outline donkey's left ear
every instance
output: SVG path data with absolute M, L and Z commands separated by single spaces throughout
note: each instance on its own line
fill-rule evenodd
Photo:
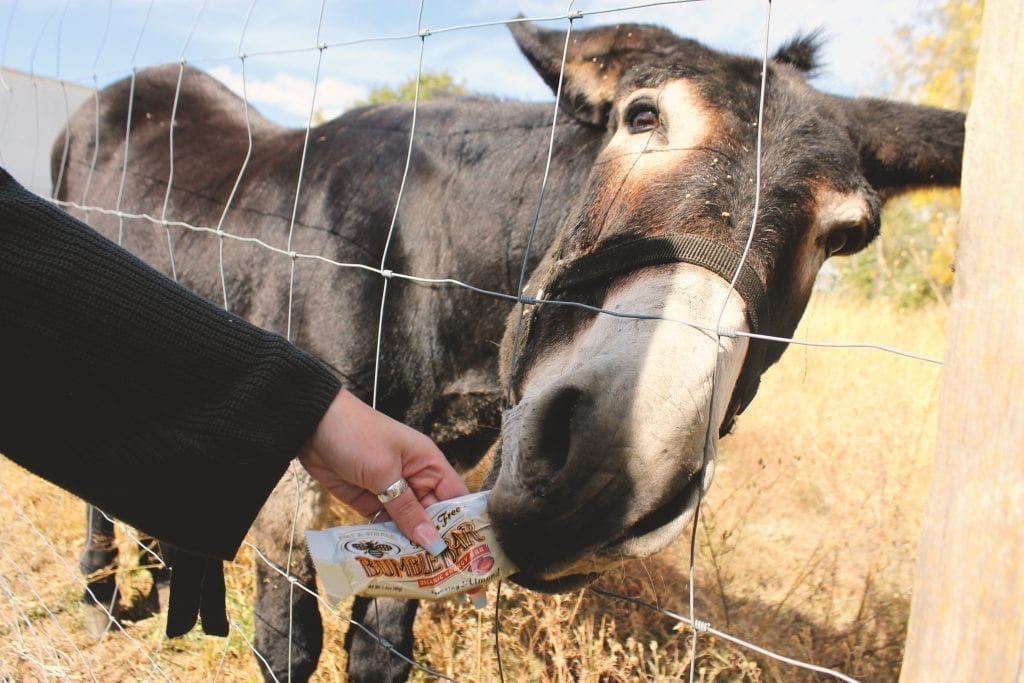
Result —
M 866 98 L 843 101 L 850 118 L 854 134 L 859 139 L 862 171 L 869 182 L 884 199 L 914 188 L 932 186 L 956 186 L 960 184 L 965 131 L 965 115 L 959 112 L 931 107 Z
M 565 64 L 560 103 L 564 111 L 580 122 L 590 126 L 605 127 L 620 78 L 630 67 L 659 54 L 665 54 L 680 39 L 668 30 L 646 25 L 626 24 L 571 32 L 569 39 L 568 51 L 565 47 L 566 31 L 541 29 L 527 22 L 510 24 L 510 29 L 520 49 L 554 93 L 557 89 L 565 52 Z

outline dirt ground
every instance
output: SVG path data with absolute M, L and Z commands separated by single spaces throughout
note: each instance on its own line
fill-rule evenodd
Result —
M 715 628 L 777 652 L 874 682 L 897 679 L 911 592 L 916 537 L 929 485 L 941 367 L 876 350 L 793 347 L 765 377 L 758 398 L 722 445 L 714 484 L 698 522 L 695 615 Z M 245 550 L 228 571 L 229 612 L 235 626 L 227 640 L 193 634 L 172 642 L 162 638 L 162 616 L 130 622 L 96 640 L 86 633 L 77 561 L 84 534 L 84 504 L 0 458 L 0 660 L 0 680 L 255 680 L 259 673 L 246 638 L 252 637 L 252 553 Z M 497 681 L 499 652 L 505 680 L 577 681 L 673 680 L 689 674 L 692 631 L 671 617 L 591 590 L 556 596 L 538 596 L 507 584 L 490 590 L 491 609 L 481 612 L 447 602 L 424 605 L 417 621 L 417 662 L 463 681 Z M 945 308 L 901 313 L 881 303 L 866 304 L 830 295 L 813 299 L 797 339 L 881 343 L 941 358 L 945 334 Z M 673 548 L 643 562 L 628 562 L 598 583 L 596 588 L 688 614 L 690 539 L 682 537 Z M 704 681 L 826 680 L 704 634 L 697 641 L 697 679 Z M 329 616 L 318 681 L 344 680 L 343 636 L 347 626 L 345 605 Z M 138 600 L 149 589 L 148 573 L 128 563 L 118 573 L 127 601 Z M 120 527 L 123 559 L 135 556 L 130 530 Z M 495 613 L 500 620 L 495 650 Z M 433 680 L 421 671 L 414 679 Z

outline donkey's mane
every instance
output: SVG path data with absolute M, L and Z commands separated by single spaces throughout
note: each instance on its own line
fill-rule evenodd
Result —
M 810 76 L 814 75 L 823 66 L 820 60 L 820 52 L 825 41 L 820 28 L 809 33 L 796 35 L 786 43 L 779 48 L 773 57 L 773 61 L 790 65 Z

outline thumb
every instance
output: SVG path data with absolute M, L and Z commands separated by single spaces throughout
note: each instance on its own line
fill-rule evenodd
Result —
M 411 489 L 405 491 L 395 499 L 385 504 L 385 509 L 388 515 L 405 536 L 419 545 L 435 556 L 441 555 L 447 547 L 426 511 Z

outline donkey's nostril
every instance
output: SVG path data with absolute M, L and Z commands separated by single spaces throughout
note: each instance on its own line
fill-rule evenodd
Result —
M 539 453 L 549 465 L 552 475 L 561 471 L 566 465 L 571 444 L 574 414 L 582 396 L 582 392 L 576 387 L 567 387 L 560 390 L 546 403 L 540 420 L 538 446 Z

